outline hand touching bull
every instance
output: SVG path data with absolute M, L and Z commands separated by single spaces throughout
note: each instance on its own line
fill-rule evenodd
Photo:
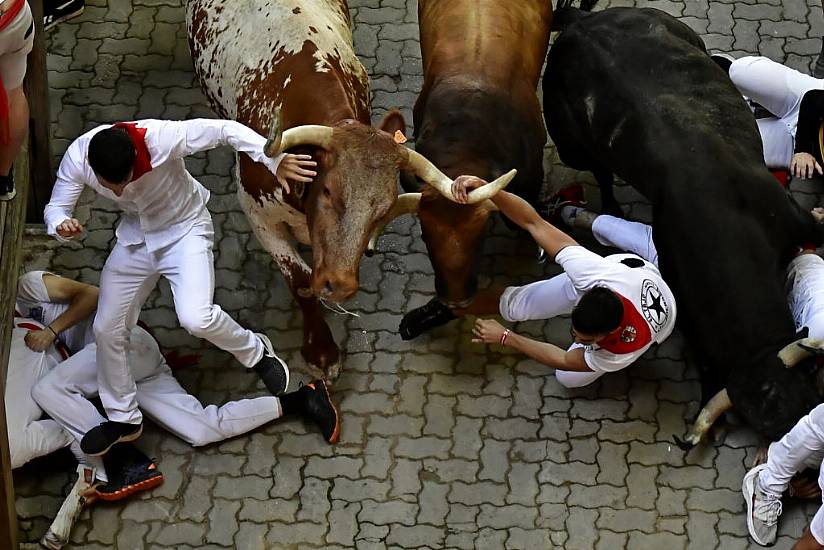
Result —
M 317 174 L 316 170 L 317 164 L 310 155 L 302 154 L 292 154 L 286 153 L 274 173 L 278 182 L 286 193 L 290 193 L 290 188 L 288 182 L 290 180 L 302 183 L 311 183 Z

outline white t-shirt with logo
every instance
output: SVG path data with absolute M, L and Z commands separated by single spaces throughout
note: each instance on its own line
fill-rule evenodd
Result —
M 591 289 L 600 286 L 606 287 L 627 299 L 644 318 L 650 330 L 651 340 L 641 348 L 628 353 L 615 354 L 596 345 L 584 346 L 586 364 L 595 372 L 613 372 L 627 367 L 642 355 L 654 343 L 661 343 L 670 335 L 675 325 L 676 313 L 676 305 L 674 297 L 668 285 L 663 280 L 657 267 L 634 254 L 616 254 L 604 257 L 592 252 L 581 246 L 569 246 L 562 249 L 555 257 L 555 262 L 562 266 L 579 297 Z M 630 267 L 620 262 L 628 258 L 643 262 L 644 266 Z

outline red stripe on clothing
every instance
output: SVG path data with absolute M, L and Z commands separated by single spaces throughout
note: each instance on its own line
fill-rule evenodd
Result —
M 10 114 L 7 94 L 2 79 L 0 75 L 0 144 L 4 145 L 8 145 L 10 140 L 10 133 L 9 124 Z M 0 32 L 9 25 L 17 16 L 25 5 L 25 0 L 16 0 L 12 3 L 11 7 L 0 15 Z
M 136 150 L 136 156 L 134 164 L 132 177 L 130 181 L 134 181 L 152 170 L 151 159 L 145 140 L 145 136 L 147 131 L 145 128 L 140 128 L 134 123 L 129 123 L 121 122 L 113 125 L 113 127 L 122 128 L 126 130 Z
M 637 351 L 641 349 L 651 342 L 652 338 L 651 331 L 646 320 L 629 300 L 616 292 L 613 291 L 620 299 L 622 303 L 624 312 L 619 328 L 611 333 L 605 338 L 597 343 L 600 347 L 610 352 L 617 354 L 627 354 Z M 622 338 L 625 332 L 631 332 L 633 328 L 635 331 L 635 337 L 630 341 L 625 341 Z

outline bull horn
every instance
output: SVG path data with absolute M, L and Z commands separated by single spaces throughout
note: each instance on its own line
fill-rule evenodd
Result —
M 405 214 L 412 214 L 418 211 L 421 195 L 421 193 L 406 193 L 399 196 L 392 208 L 377 225 L 368 242 L 365 252 L 367 257 L 372 257 L 376 251 L 377 247 L 377 242 L 383 231 L 388 224 L 396 218 Z M 481 205 L 489 211 L 499 211 L 498 207 L 490 200 L 487 200 Z
M 683 441 L 674 436 L 677 445 L 683 450 L 687 451 L 699 444 L 716 420 L 724 413 L 732 408 L 732 404 L 728 395 L 726 387 L 714 395 L 700 412 L 689 433 Z
M 813 355 L 820 355 L 824 354 L 824 341 L 819 339 L 807 338 L 802 338 L 791 343 L 778 352 L 778 357 L 788 369 L 793 367 L 803 360 Z
M 421 199 L 421 193 L 404 193 L 399 196 L 390 210 L 378 223 L 373 231 L 366 248 L 365 253 L 368 257 L 373 256 L 376 250 L 378 239 L 387 225 L 396 218 L 402 215 L 407 214 L 416 213 Z
M 285 150 L 300 145 L 314 145 L 325 149 L 329 149 L 332 141 L 333 129 L 327 126 L 319 125 L 309 125 L 297 126 L 281 132 L 280 115 L 279 109 L 273 117 L 273 121 L 267 141 L 264 147 L 264 154 L 268 157 L 275 157 Z
M 407 161 L 407 168 L 413 172 L 422 180 L 436 189 L 448 199 L 457 202 L 451 191 L 452 180 L 442 172 L 438 168 L 422 155 L 410 149 L 406 149 L 408 154 Z M 491 182 L 473 191 L 468 194 L 468 204 L 476 204 L 485 200 L 489 199 L 502 189 L 507 186 L 517 173 L 517 170 L 513 169 Z

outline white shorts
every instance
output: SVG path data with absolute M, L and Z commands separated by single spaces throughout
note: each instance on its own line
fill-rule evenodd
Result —
M 3 82 L 3 87 L 7 90 L 14 90 L 23 84 L 27 66 L 27 56 L 33 47 L 34 31 L 32 13 L 27 1 L 18 15 L 0 33 L 0 72 Z

